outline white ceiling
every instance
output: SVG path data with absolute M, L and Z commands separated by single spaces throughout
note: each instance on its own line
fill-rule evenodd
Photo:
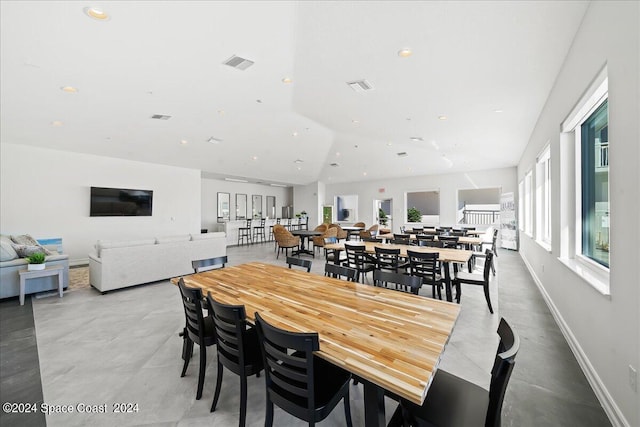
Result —
M 406 2 L 162 1 L 96 1 L 1 1 L 1 142 L 22 144 L 199 169 L 210 177 L 245 177 L 253 181 L 305 184 L 318 180 L 334 183 L 516 166 L 588 5 L 585 1 Z M 243 72 L 221 64 L 234 54 L 256 62 Z M 100 7 L 112 17 L 104 23 L 82 13 L 85 6 Z M 365 78 L 375 90 L 357 94 L 345 82 Z M 414 55 L 402 59 L 396 52 L 410 46 Z M 154 113 L 173 116 L 167 121 L 150 119 Z M 76 86 L 78 93 L 64 93 L 62 86 Z M 212 136 L 223 141 L 215 145 L 206 141 Z M 289 85 L 281 82 L 285 76 L 294 79 Z M 397 152 L 409 153 L 400 159 Z

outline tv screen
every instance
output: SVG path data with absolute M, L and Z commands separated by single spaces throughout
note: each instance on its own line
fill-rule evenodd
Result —
M 90 216 L 152 216 L 152 211 L 153 191 L 149 190 L 91 187 L 90 206 Z

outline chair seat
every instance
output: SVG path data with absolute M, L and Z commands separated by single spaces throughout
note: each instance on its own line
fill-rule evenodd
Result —
M 484 283 L 484 279 L 482 275 L 478 274 L 462 272 L 458 272 L 456 275 L 454 280 L 457 280 L 466 283 L 476 284 L 483 285 Z
M 402 403 L 414 417 L 418 426 L 439 426 L 456 427 L 483 426 L 486 418 L 489 401 L 489 391 L 483 388 L 442 370 L 437 370 L 434 379 L 423 405 L 419 406 L 404 400 Z M 403 425 L 393 423 L 397 416 L 396 413 L 389 425 Z M 400 423 L 402 418 L 400 414 Z

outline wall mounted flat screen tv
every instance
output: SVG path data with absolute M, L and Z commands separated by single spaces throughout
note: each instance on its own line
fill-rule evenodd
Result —
M 91 187 L 90 204 L 90 216 L 94 217 L 103 216 L 151 216 L 152 212 L 153 190 L 124 189 L 116 188 Z

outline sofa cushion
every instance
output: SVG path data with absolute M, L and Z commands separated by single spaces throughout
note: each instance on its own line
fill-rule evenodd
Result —
M 23 235 L 13 235 L 11 236 L 11 240 L 16 244 L 20 245 L 33 246 L 39 246 L 39 244 L 34 238 L 27 234 Z
M 12 246 L 15 251 L 19 257 L 28 257 L 33 254 L 38 253 L 42 253 L 50 256 L 51 252 L 39 245 L 29 245 L 17 244 L 13 243 Z
M 167 243 L 180 242 L 184 242 L 189 241 L 191 240 L 191 236 L 187 234 L 188 235 L 182 235 L 170 236 L 160 237 L 156 238 L 156 243 L 159 244 Z
M 13 249 L 10 238 L 7 236 L 0 236 L 0 262 L 12 260 L 18 258 L 17 252 Z
M 98 257 L 100 257 L 102 249 L 119 248 L 123 247 L 127 247 L 147 245 L 154 245 L 157 239 L 153 238 L 151 239 L 132 240 L 122 241 L 106 241 L 98 240 L 96 247 Z

